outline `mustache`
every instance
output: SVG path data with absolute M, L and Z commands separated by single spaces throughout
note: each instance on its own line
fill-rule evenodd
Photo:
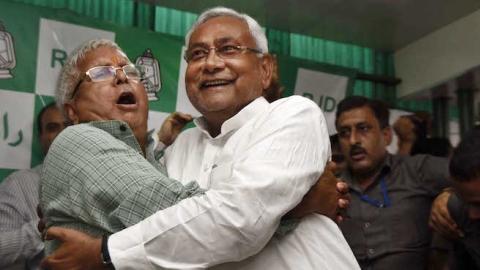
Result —
M 366 150 L 362 147 L 358 145 L 352 145 L 350 151 L 350 156 L 357 154 L 361 154 L 366 153 Z

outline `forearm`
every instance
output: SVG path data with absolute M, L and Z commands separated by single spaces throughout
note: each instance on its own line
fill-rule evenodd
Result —
M 254 200 L 249 200 L 250 210 L 246 209 L 244 202 L 240 207 L 230 202 L 241 199 L 243 194 L 220 194 L 213 192 L 207 192 L 207 195 L 201 196 L 183 201 L 174 207 L 165 210 L 137 224 L 111 236 L 109 241 L 112 260 L 117 269 L 129 269 L 143 267 L 149 261 L 158 267 L 173 269 L 189 268 L 190 269 L 203 268 L 225 262 L 240 260 L 256 253 L 267 243 L 278 225 L 278 220 L 269 219 L 265 221 L 264 207 Z M 228 200 L 225 195 L 229 196 Z

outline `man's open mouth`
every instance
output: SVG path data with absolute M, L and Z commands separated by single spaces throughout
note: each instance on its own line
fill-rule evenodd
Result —
M 230 84 L 234 80 L 229 80 L 219 79 L 217 80 L 213 80 L 205 81 L 200 84 L 200 87 L 201 89 L 206 88 L 222 86 Z
M 122 105 L 132 105 L 136 104 L 136 99 L 133 93 L 131 92 L 122 92 L 117 101 L 117 104 Z

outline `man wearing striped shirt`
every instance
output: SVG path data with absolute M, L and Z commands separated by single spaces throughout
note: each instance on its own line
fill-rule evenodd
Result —
M 0 186 L 0 268 L 12 270 L 19 269 L 38 269 L 40 260 L 43 256 L 43 248 L 44 246 L 37 229 L 38 217 L 36 211 L 37 206 L 39 202 L 39 191 L 40 173 L 43 165 L 41 164 L 31 169 L 20 170 L 13 173 L 4 180 Z M 46 154 L 51 144 L 55 138 L 65 127 L 64 119 L 53 102 L 43 108 L 37 118 L 39 138 L 43 153 Z

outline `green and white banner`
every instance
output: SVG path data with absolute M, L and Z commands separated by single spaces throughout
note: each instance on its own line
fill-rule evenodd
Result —
M 41 150 L 37 138 L 37 129 L 34 120 L 39 111 L 52 100 L 58 74 L 68 54 L 75 48 L 85 41 L 94 38 L 104 38 L 113 40 L 119 44 L 133 62 L 146 67 L 148 80 L 145 85 L 149 96 L 150 103 L 149 128 L 158 128 L 168 113 L 178 110 L 198 115 L 186 96 L 184 84 L 184 73 L 186 65 L 182 57 L 184 39 L 177 37 L 136 28 L 122 27 L 102 21 L 76 15 L 69 11 L 31 6 L 25 4 L 0 1 L 0 181 L 15 169 L 29 168 L 42 162 Z M 337 103 L 351 88 L 354 71 L 333 66 L 322 65 L 285 56 L 278 56 L 281 83 L 286 87 L 285 95 L 299 94 L 311 98 L 326 112 L 330 113 Z

